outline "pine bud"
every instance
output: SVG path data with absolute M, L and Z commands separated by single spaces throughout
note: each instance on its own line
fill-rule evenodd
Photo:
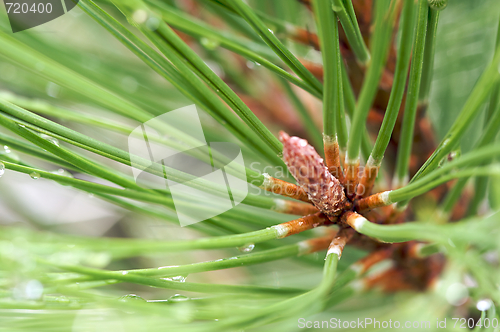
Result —
M 315 150 L 306 140 L 296 137 L 291 137 L 284 132 L 280 132 L 280 140 L 283 144 L 283 159 L 291 173 L 297 181 L 298 185 L 304 189 L 312 203 L 322 212 L 331 219 L 335 219 L 344 209 L 346 202 L 346 197 L 341 183 L 329 172 L 322 159 Z

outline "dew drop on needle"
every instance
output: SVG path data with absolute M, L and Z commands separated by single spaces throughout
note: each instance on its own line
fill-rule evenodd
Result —
M 247 253 L 250 252 L 255 248 L 255 244 L 251 243 L 253 244 L 247 244 L 243 246 L 236 248 L 241 252 Z
M 185 282 L 186 278 L 185 276 L 176 276 L 172 277 L 165 278 L 165 280 L 178 282 L 182 282 L 181 283 Z
M 204 37 L 202 38 L 201 38 L 200 42 L 206 49 L 210 50 L 214 50 L 218 47 L 220 43 L 216 40 Z
M 33 172 L 29 174 L 31 178 L 35 180 L 40 178 L 40 174 L 37 172 Z
M 119 299 L 119 301 L 126 302 L 131 301 L 135 301 L 146 302 L 146 300 L 140 296 L 135 294 L 126 294 L 128 295 L 121 296 Z
M 45 134 L 41 134 L 40 137 L 44 139 L 57 146 L 59 146 L 59 142 L 58 139 L 55 138 L 51 136 Z
M 188 301 L 189 299 L 189 297 L 180 294 L 176 294 L 172 296 L 168 299 L 168 301 L 175 302 L 179 302 Z

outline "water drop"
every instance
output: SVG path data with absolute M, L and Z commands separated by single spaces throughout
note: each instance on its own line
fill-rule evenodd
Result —
M 35 180 L 40 178 L 40 174 L 37 172 L 33 172 L 29 174 L 30 177 Z
M 178 267 L 178 265 L 172 265 L 168 266 L 164 266 L 158 267 L 158 270 L 171 268 L 176 267 Z
M 4 175 L 3 174 L 5 173 L 5 166 L 1 161 L 0 164 L 0 177 Z
M 160 21 L 158 18 L 154 17 L 149 17 L 146 22 L 146 26 L 149 30 L 154 31 L 156 31 L 160 25 Z
M 246 64 L 247 68 L 252 69 L 255 67 L 255 62 L 251 61 L 247 61 Z
M 26 298 L 29 300 L 39 300 L 43 293 L 43 285 L 37 280 L 30 280 L 26 285 L 25 292 Z
M 453 284 L 447 288 L 445 297 L 447 301 L 451 304 L 455 306 L 459 306 L 463 304 L 467 301 L 469 297 L 469 293 L 467 287 L 461 283 L 455 283 Z
M 56 171 L 53 171 L 50 173 L 63 176 L 71 178 L 74 178 L 72 174 L 69 172 L 61 168 Z
M 168 301 L 175 302 L 181 302 L 188 301 L 189 299 L 189 297 L 180 294 L 176 294 L 172 296 L 168 299 Z
M 485 311 L 489 310 L 492 305 L 492 301 L 489 299 L 484 299 L 479 301 L 478 301 L 476 306 L 479 311 Z
M 145 11 L 141 9 L 139 9 L 134 12 L 132 16 L 133 20 L 137 22 L 138 23 L 145 23 L 148 18 L 148 13 Z
M 48 82 L 48 83 L 46 87 L 46 92 L 48 96 L 55 98 L 57 98 L 59 94 L 60 90 L 60 86 L 52 82 Z
M 210 50 L 214 50 L 221 44 L 216 40 L 212 39 L 204 37 L 200 39 L 200 43 L 207 49 Z
M 122 271 L 121 274 L 123 275 L 127 275 L 128 273 L 128 271 Z
M 57 146 L 59 146 L 59 141 L 55 138 L 51 136 L 44 134 L 40 134 L 40 137 Z
M 119 299 L 119 301 L 125 302 L 132 301 L 137 301 L 146 302 L 146 300 L 142 298 L 142 297 L 135 294 L 126 294 L 128 295 L 121 296 Z
M 183 283 L 184 282 L 186 281 L 186 277 L 184 276 L 176 276 L 172 277 L 164 278 L 164 280 L 179 282 Z
M 19 156 L 11 151 L 9 147 L 6 145 L 3 146 L 3 152 L 0 148 L 0 155 L 6 155 L 8 154 L 9 159 L 14 159 L 12 160 L 18 161 L 20 160 Z
M 41 298 L 43 294 L 43 286 L 41 282 L 35 279 L 19 284 L 12 289 L 12 296 L 17 300 L 37 300 Z
M 251 243 L 252 244 L 247 244 L 243 246 L 239 247 L 238 248 L 239 251 L 242 252 L 246 253 L 250 252 L 255 248 L 255 244 Z

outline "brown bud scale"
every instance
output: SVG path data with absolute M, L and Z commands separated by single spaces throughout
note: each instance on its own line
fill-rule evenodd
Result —
M 376 208 L 385 206 L 390 204 L 390 202 L 388 198 L 387 192 L 382 192 L 367 197 L 359 200 L 355 202 L 355 206 L 356 210 L 360 211 L 364 211 Z
M 360 163 L 359 160 L 356 163 L 352 164 L 347 163 L 346 170 L 346 183 L 347 195 L 351 198 L 355 197 L 356 192 L 356 188 L 359 180 L 358 176 L 358 172 Z
M 325 159 L 326 165 L 331 174 L 336 178 L 344 185 L 345 181 L 343 171 L 341 165 L 340 155 L 340 151 L 338 143 L 336 139 L 332 139 L 324 135 L 324 145 Z
M 302 215 L 302 216 L 316 213 L 318 210 L 315 206 L 306 203 L 289 200 L 283 200 L 285 206 L 281 209 L 276 209 L 277 212 L 281 212 L 289 214 L 298 215 Z
M 306 249 L 299 254 L 303 255 L 308 254 L 316 252 L 327 249 L 333 238 L 337 233 L 336 231 L 331 230 L 330 234 L 325 236 L 314 238 L 307 240 L 304 241 L 304 246 Z
M 306 202 L 310 202 L 308 195 L 304 191 L 303 189 L 296 185 L 267 175 L 265 182 L 260 186 L 267 191 L 273 192 L 273 193 L 292 198 Z
M 339 260 L 341 256 L 344 248 L 347 243 L 352 237 L 355 231 L 351 228 L 342 228 L 330 243 L 327 253 L 327 255 L 333 253 L 338 254 Z
M 364 169 L 363 175 L 357 188 L 357 198 L 363 198 L 369 196 L 371 193 L 373 188 L 378 174 L 379 168 L 378 166 L 371 166 L 367 164 Z
M 330 221 L 325 215 L 318 211 L 317 213 L 283 223 L 273 227 L 279 227 L 281 233 L 281 237 L 285 237 L 300 233 L 304 231 L 312 229 L 321 226 Z

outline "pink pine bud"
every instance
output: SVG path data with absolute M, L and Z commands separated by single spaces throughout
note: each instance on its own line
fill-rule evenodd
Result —
M 317 208 L 331 219 L 336 217 L 343 211 L 346 201 L 346 197 L 341 183 L 331 174 L 321 158 L 316 151 L 306 140 L 296 137 L 291 137 L 281 130 L 279 139 L 283 144 L 283 158 L 289 170 L 296 180 L 299 186 L 303 188 L 308 195 L 311 201 Z

